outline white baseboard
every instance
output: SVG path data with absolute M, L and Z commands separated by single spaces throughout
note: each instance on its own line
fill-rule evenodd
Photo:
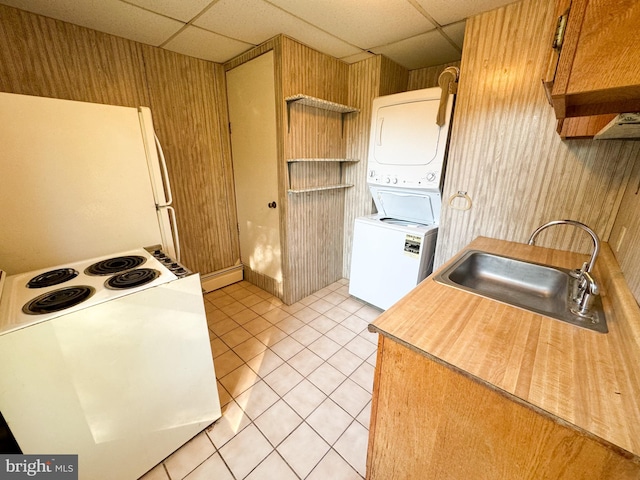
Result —
M 201 277 L 201 284 L 205 293 L 222 288 L 224 287 L 243 280 L 243 265 L 239 264 Z

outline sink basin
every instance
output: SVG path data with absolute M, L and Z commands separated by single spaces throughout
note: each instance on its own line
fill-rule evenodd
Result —
M 433 279 L 437 282 L 536 313 L 602 333 L 608 332 L 600 297 L 596 297 L 588 317 L 580 316 L 571 312 L 570 307 L 571 303 L 570 296 L 572 279 L 569 274 L 569 270 L 525 261 L 471 249 Z

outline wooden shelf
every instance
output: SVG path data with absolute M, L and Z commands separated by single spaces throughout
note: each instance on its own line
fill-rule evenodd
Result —
M 326 100 L 302 94 L 298 94 L 285 98 L 285 100 L 289 106 L 293 102 L 325 110 L 338 112 L 341 113 L 348 113 L 359 112 L 358 108 L 353 107 L 336 103 Z
M 287 160 L 287 166 L 289 169 L 289 181 L 290 183 L 288 193 L 303 193 L 313 191 L 329 190 L 343 188 L 347 188 L 353 186 L 352 184 L 343 184 L 345 183 L 331 185 L 314 187 L 299 189 L 295 189 L 291 188 L 291 173 L 290 166 L 294 163 L 304 163 L 308 164 L 317 163 L 327 163 L 338 164 L 340 167 L 340 179 L 343 180 L 343 172 L 342 165 L 345 163 L 356 163 L 360 161 L 357 159 L 333 158 L 295 158 Z
M 342 114 L 342 130 L 344 131 L 344 114 L 359 112 L 358 108 L 340 104 L 326 100 L 302 94 L 298 94 L 284 98 L 287 106 L 287 120 L 288 132 L 290 132 L 290 110 L 292 102 L 328 111 L 336 112 Z
M 313 187 L 298 189 L 289 189 L 288 192 L 290 194 L 296 194 L 314 192 L 339 189 L 344 189 L 348 188 L 353 187 L 353 184 L 338 184 L 336 185 L 329 185 L 325 186 Z

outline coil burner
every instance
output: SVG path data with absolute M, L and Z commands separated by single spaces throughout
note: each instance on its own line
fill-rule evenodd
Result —
M 144 285 L 156 279 L 161 274 L 157 270 L 146 268 L 139 268 L 114 275 L 105 282 L 105 286 L 110 289 L 115 289 L 113 290 L 133 288 Z
M 79 272 L 72 268 L 61 268 L 53 270 L 38 275 L 32 278 L 27 284 L 27 288 L 44 288 L 60 284 L 68 281 L 78 276 Z
M 66 287 L 51 291 L 37 297 L 26 304 L 22 309 L 24 313 L 29 314 L 36 315 L 53 313 L 59 311 L 72 307 L 84 301 L 90 297 L 95 293 L 95 289 L 91 287 L 82 285 L 78 286 Z
M 88 275 L 102 276 L 111 275 L 133 269 L 143 264 L 146 260 L 143 256 L 133 255 L 124 256 L 114 257 L 94 263 L 85 269 L 84 273 Z

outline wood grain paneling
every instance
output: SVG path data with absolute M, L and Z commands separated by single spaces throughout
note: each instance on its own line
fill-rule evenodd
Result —
M 366 182 L 367 176 L 367 163 L 372 105 L 372 99 L 379 95 L 382 56 L 375 56 L 353 64 L 349 66 L 349 105 L 360 109 L 360 114 L 349 116 L 345 125 L 347 138 L 347 157 L 360 160 L 359 162 L 345 167 L 345 182 L 355 186 L 345 192 L 344 237 L 343 255 L 344 259 L 342 276 L 346 278 L 350 277 L 350 271 L 354 224 L 356 218 L 362 216 L 370 214 L 374 211 L 372 199 Z
M 375 97 L 406 91 L 407 80 L 409 73 L 406 69 L 385 57 L 379 55 L 353 64 L 349 66 L 349 104 L 360 109 L 359 115 L 349 116 L 345 125 L 347 141 L 347 156 L 360 161 L 346 167 L 345 174 L 346 182 L 355 186 L 345 192 L 344 239 L 344 259 L 342 277 L 349 278 L 350 271 L 354 224 L 356 218 L 362 216 L 371 214 L 375 209 L 367 183 L 367 164 L 372 108 L 372 102 Z
M 0 5 L 0 90 L 6 92 L 135 107 L 140 106 L 149 106 L 141 44 L 56 20 Z
M 183 261 L 191 270 L 206 274 L 232 266 L 239 257 L 234 205 L 230 179 L 229 139 L 226 129 L 226 97 L 223 74 L 219 65 L 172 53 L 120 38 L 4 6 L 0 6 L 0 91 L 134 107 L 142 105 L 151 108 L 156 129 L 165 149 L 181 234 Z
M 552 35 L 554 4 L 552 0 L 537 1 L 524 0 L 467 20 L 461 68 L 461 77 L 453 123 L 452 137 L 443 195 L 444 203 L 436 255 L 436 267 L 478 235 L 524 242 L 536 227 L 550 220 L 564 218 L 579 220 L 592 227 L 604 241 L 608 239 L 630 174 L 630 164 L 640 156 L 640 142 L 578 140 L 562 141 L 555 132 L 555 119 L 540 83 L 546 69 L 549 55 L 546 39 Z M 569 228 L 551 228 L 540 237 L 539 244 L 583 252 L 591 250 L 591 239 Z M 466 191 L 473 201 L 473 207 L 467 211 L 453 210 L 446 201 L 457 191 Z
M 144 46 L 144 55 L 151 101 L 151 109 L 155 116 L 170 121 L 157 123 L 156 130 L 165 151 L 171 183 L 174 187 L 174 201 L 182 244 L 184 249 L 183 260 L 186 265 L 199 265 L 202 272 L 211 272 L 233 265 L 239 257 L 236 214 L 229 141 L 227 132 L 228 118 L 223 67 L 219 65 L 156 48 Z
M 332 190 L 298 194 L 288 194 L 285 222 L 286 235 L 284 295 L 282 300 L 286 303 L 293 303 L 337 280 L 342 277 L 343 259 L 344 190 Z M 283 35 L 282 40 L 282 97 L 303 94 L 341 104 L 348 104 L 348 65 L 338 60 L 316 51 Z M 342 132 L 342 114 L 294 104 L 291 108 L 290 129 L 283 128 L 283 160 L 295 158 L 346 158 L 346 136 Z M 322 182 L 335 183 L 339 179 L 341 164 L 333 162 L 296 163 L 280 177 L 286 190 L 289 184 L 299 186 L 318 185 Z M 282 98 L 280 104 L 283 120 L 286 114 L 286 105 Z
M 409 72 L 408 90 L 415 90 L 434 87 L 438 86 L 438 79 L 440 75 L 447 67 L 451 66 L 460 67 L 460 62 L 458 61 L 441 65 L 414 70 Z
M 636 300 L 640 303 L 640 204 L 640 161 L 636 160 L 633 169 L 630 181 L 625 192 L 613 229 L 609 242 L 623 272 L 628 285 Z

